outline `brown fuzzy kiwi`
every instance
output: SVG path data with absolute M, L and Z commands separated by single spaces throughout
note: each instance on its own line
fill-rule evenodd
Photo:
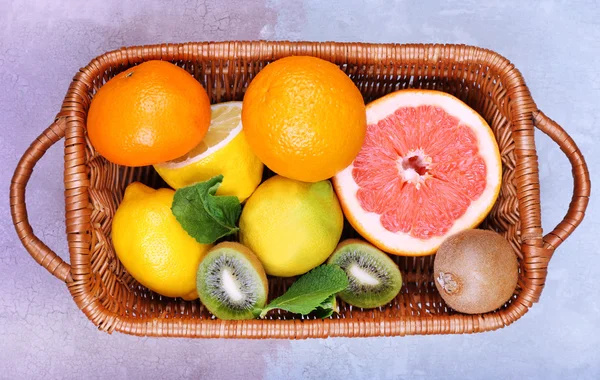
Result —
M 434 262 L 434 270 L 435 284 L 444 301 L 453 309 L 460 312 L 470 314 L 477 314 L 489 312 L 497 309 L 507 302 L 514 293 L 518 279 L 518 263 L 517 258 L 510 244 L 500 235 L 495 232 L 486 230 L 467 230 L 448 237 L 442 244 L 436 254 Z

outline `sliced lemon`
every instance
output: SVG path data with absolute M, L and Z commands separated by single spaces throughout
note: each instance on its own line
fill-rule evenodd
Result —
M 217 191 L 217 195 L 233 195 L 238 197 L 241 203 L 248 198 L 260 183 L 262 177 L 263 165 L 253 152 L 247 142 L 242 128 L 241 115 L 242 102 L 228 102 L 211 105 L 211 122 L 207 133 L 201 142 L 193 149 L 185 155 L 171 161 L 154 165 L 154 167 L 161 177 L 172 187 L 176 189 L 209 179 L 221 173 L 224 177 L 223 182 Z

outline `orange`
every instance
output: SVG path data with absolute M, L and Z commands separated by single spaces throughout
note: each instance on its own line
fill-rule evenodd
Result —
M 155 164 L 175 159 L 185 154 L 198 145 L 208 130 L 211 116 L 210 103 L 208 96 L 202 85 L 183 69 L 171 63 L 163 61 L 148 61 L 131 68 L 117 75 L 100 88 L 93 98 L 88 112 L 87 125 L 88 136 L 95 149 L 108 160 L 117 164 L 129 166 L 141 166 Z
M 266 66 L 251 82 L 244 97 L 242 111 L 242 124 L 248 143 L 260 160 L 277 174 L 293 179 L 308 182 L 316 182 L 330 178 L 350 164 L 358 153 L 364 140 L 366 128 L 366 111 L 361 93 L 348 76 L 335 65 L 319 58 L 304 56 L 293 56 L 278 60 Z
M 452 95 L 433 90 L 402 90 L 387 95 L 367 105 L 367 133 L 363 147 L 351 165 L 333 177 L 334 185 L 345 215 L 356 231 L 383 251 L 397 255 L 416 256 L 432 254 L 448 236 L 477 226 L 491 210 L 498 196 L 501 184 L 502 166 L 498 145 L 491 129 L 483 118 L 467 105 Z

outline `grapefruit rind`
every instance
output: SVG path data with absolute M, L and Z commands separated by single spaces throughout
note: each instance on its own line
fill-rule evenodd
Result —
M 385 96 L 367 105 L 367 125 L 371 126 L 402 107 L 415 107 L 423 105 L 431 105 L 439 107 L 449 114 L 459 119 L 461 123 L 470 127 L 477 137 L 479 152 L 486 165 L 486 187 L 482 194 L 470 204 L 465 213 L 456 220 L 448 232 L 442 236 L 435 236 L 428 239 L 419 239 L 402 232 L 392 232 L 383 227 L 380 220 L 381 215 L 363 210 L 356 195 L 359 188 L 352 175 L 354 162 L 335 176 L 333 182 L 345 215 L 355 230 L 377 247 L 391 254 L 409 256 L 422 256 L 434 254 L 446 237 L 463 230 L 473 228 L 480 224 L 491 210 L 498 196 L 501 184 L 502 168 L 499 149 L 492 131 L 486 121 L 476 112 L 460 100 L 452 95 L 432 90 L 402 90 Z

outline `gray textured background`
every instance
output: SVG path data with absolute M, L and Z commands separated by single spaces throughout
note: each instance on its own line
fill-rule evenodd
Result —
M 18 159 L 32 140 L 53 120 L 73 74 L 97 54 L 126 45 L 226 39 L 288 39 L 386 42 L 439 42 L 472 44 L 490 48 L 511 59 L 523 74 L 539 107 L 566 128 L 586 155 L 593 178 L 600 164 L 597 146 L 600 142 L 600 76 L 597 64 L 600 57 L 600 8 L 597 1 L 463 1 L 452 6 L 443 1 L 317 1 L 187 1 L 183 2 L 106 0 L 80 1 L 24 1 L 0 0 L 0 160 L 2 167 L 0 246 L 0 379 L 167 378 L 318 378 L 322 379 L 379 378 L 391 379 L 460 378 L 574 378 L 587 379 L 600 378 L 600 367 L 599 214 L 598 197 L 592 199 L 586 221 L 558 251 L 550 264 L 548 280 L 540 302 L 518 322 L 499 331 L 476 335 L 291 341 L 147 339 L 99 332 L 76 307 L 65 286 L 37 266 L 20 245 L 10 221 L 8 195 L 9 180 Z M 31 219 L 40 237 L 65 258 L 66 252 L 62 174 L 62 146 L 51 149 L 37 168 L 27 192 Z M 546 230 L 554 226 L 564 214 L 572 190 L 569 163 L 550 140 L 538 133 L 536 137 L 540 160 L 543 220 Z

